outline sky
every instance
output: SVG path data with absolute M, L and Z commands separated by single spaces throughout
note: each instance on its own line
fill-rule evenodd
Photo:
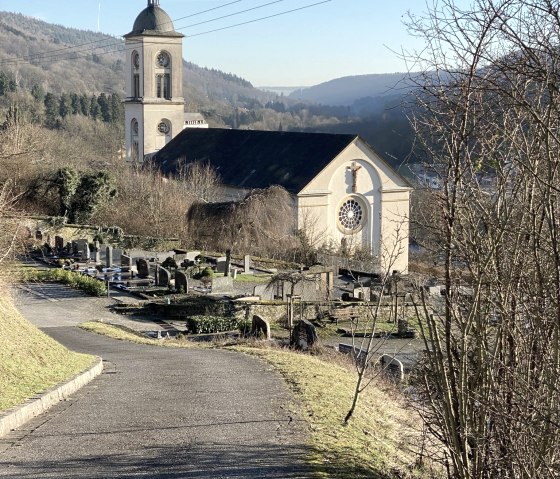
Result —
M 422 48 L 421 43 L 409 34 L 403 22 L 409 12 L 420 15 L 425 9 L 425 0 L 333 0 L 286 14 L 281 13 L 318 3 L 323 0 L 160 0 L 160 5 L 174 21 L 175 28 L 185 35 L 183 53 L 185 59 L 198 65 L 217 69 L 243 77 L 256 86 L 309 86 L 343 76 L 377 73 L 404 72 L 408 65 L 399 56 L 399 52 Z M 18 12 L 49 22 L 75 28 L 98 31 L 116 36 L 121 36 L 131 31 L 136 15 L 147 6 L 147 0 L 23 0 L 19 2 L 0 0 L 0 11 Z M 209 31 L 278 14 L 282 15 L 235 27 L 209 33 Z M 247 13 L 237 13 L 255 8 Z M 228 18 L 216 19 L 229 14 Z

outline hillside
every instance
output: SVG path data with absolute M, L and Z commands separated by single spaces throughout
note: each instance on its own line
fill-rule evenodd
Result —
M 58 95 L 73 92 L 83 94 L 116 93 L 124 97 L 125 81 L 124 67 L 126 50 L 121 39 L 98 33 L 59 26 L 19 14 L 0 12 L 0 70 L 12 74 L 21 88 L 29 90 L 35 85 L 41 86 L 44 90 Z M 199 110 L 218 111 L 234 107 L 250 107 L 256 102 L 260 104 L 275 99 L 275 94 L 256 89 L 249 82 L 231 74 L 212 69 L 203 68 L 184 60 L 184 91 L 188 110 L 193 111 Z M 15 58 L 25 57 L 30 60 L 17 63 L 10 61 Z
M 408 124 L 400 106 L 402 99 L 401 92 L 389 89 L 404 78 L 402 74 L 376 75 L 343 78 L 299 92 L 304 100 L 297 99 L 295 94 L 290 95 L 254 88 L 251 83 L 233 74 L 206 68 L 184 61 L 183 87 L 187 111 L 200 111 L 212 127 L 228 127 L 240 129 L 358 133 L 386 156 L 395 166 L 403 162 L 403 152 L 410 150 L 409 134 L 401 132 Z M 126 51 L 122 40 L 102 34 L 54 25 L 19 14 L 0 12 L 0 120 L 4 118 L 10 106 L 16 101 L 22 108 L 25 103 L 35 122 L 51 128 L 68 128 L 79 120 L 82 133 L 95 128 L 80 117 L 74 117 L 78 106 L 72 104 L 73 121 L 64 121 L 65 116 L 52 111 L 49 120 L 49 105 L 40 105 L 45 94 L 51 94 L 50 106 L 75 101 L 78 96 L 83 104 L 80 109 L 84 115 L 94 119 L 87 111 L 91 95 L 124 96 Z M 104 120 L 122 132 L 121 112 L 106 116 Z M 18 86 L 4 92 L 2 86 L 3 80 Z M 104 141 L 117 151 L 115 139 Z M 15 57 L 29 60 L 13 63 Z M 112 98 L 114 107 L 119 98 Z
M 289 96 L 291 98 L 309 101 L 326 105 L 349 106 L 353 105 L 358 101 L 365 98 L 381 98 L 389 96 L 401 96 L 410 88 L 410 84 L 407 80 L 409 74 L 403 73 L 393 73 L 389 74 L 376 74 L 342 77 L 307 88 L 294 91 Z
M 2 325 L 0 329 L 0 412 L 19 404 L 38 393 L 59 383 L 69 379 L 92 364 L 94 357 L 76 353 L 70 351 L 30 324 L 16 309 L 10 296 L 4 291 L 0 291 L 0 318 Z

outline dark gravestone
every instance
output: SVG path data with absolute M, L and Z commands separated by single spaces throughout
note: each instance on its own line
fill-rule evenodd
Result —
M 130 273 L 132 268 L 132 258 L 129 256 L 122 254 L 121 255 L 121 261 L 120 259 L 121 265 L 121 271 L 124 273 Z
M 367 358 L 367 351 L 357 348 L 353 346 L 340 343 L 338 347 L 338 351 L 343 354 L 347 354 L 353 357 L 357 364 L 363 366 Z
M 318 343 L 318 338 L 315 327 L 312 323 L 307 320 L 300 320 L 296 325 L 293 330 L 292 334 L 291 345 L 299 349 L 306 350 Z
M 177 270 L 175 273 L 175 288 L 178 293 L 184 293 L 184 294 L 188 293 L 188 280 L 187 276 L 183 271 Z
M 108 268 L 112 268 L 113 264 L 113 250 L 111 246 L 107 246 L 106 249 L 106 267 Z
M 64 238 L 60 236 L 55 236 L 55 249 L 57 252 L 61 252 L 64 248 Z
M 171 276 L 170 272 L 166 269 L 160 266 L 157 266 L 157 286 L 162 287 L 168 287 L 170 282 Z
M 76 242 L 78 249 L 78 253 L 82 256 L 80 257 L 81 261 L 88 261 L 90 253 L 89 248 L 89 241 L 86 239 L 81 239 L 76 241 Z
M 251 335 L 259 337 L 262 337 L 267 340 L 271 339 L 270 325 L 265 319 L 258 315 L 254 315 L 252 320 Z
M 137 260 L 137 263 L 138 277 L 142 279 L 150 277 L 149 276 L 149 265 L 148 263 L 145 259 L 141 258 Z

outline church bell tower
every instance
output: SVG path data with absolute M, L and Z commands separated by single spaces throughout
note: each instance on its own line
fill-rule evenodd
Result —
M 156 152 L 162 148 L 184 128 L 184 104 L 182 80 L 182 43 L 183 35 L 175 31 L 172 20 L 159 5 L 160 0 L 148 0 L 148 5 L 137 17 L 131 32 L 125 35 L 126 54 L 127 58 L 126 65 L 125 132 L 127 159 L 134 162 L 142 162 L 147 156 Z

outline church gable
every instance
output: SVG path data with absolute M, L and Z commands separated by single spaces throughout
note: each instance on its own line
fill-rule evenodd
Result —
M 369 188 L 373 188 L 387 191 L 396 189 L 406 191 L 411 188 L 409 182 L 392 168 L 373 148 L 357 136 L 342 152 L 335 157 L 300 191 L 300 195 L 312 194 L 316 192 L 328 192 L 345 185 L 346 193 L 357 192 L 352 189 L 364 192 Z M 364 184 L 358 185 L 359 178 L 364 176 L 368 178 Z

